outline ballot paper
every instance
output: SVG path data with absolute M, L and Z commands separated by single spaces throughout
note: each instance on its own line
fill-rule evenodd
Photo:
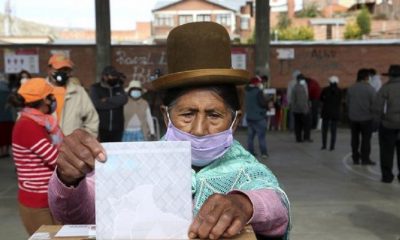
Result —
M 94 225 L 65 225 L 56 233 L 55 237 L 79 237 L 94 238 L 96 235 L 96 226 Z
M 152 142 L 110 143 L 103 144 L 107 154 L 107 159 L 105 163 L 96 162 L 95 171 L 96 221 L 96 239 L 187 239 L 188 229 L 192 221 L 191 174 L 191 157 L 190 142 L 170 141 Z

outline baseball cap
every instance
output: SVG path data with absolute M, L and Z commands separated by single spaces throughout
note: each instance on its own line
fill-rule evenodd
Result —
M 18 91 L 18 95 L 19 94 L 24 98 L 26 103 L 34 102 L 45 98 L 50 94 L 53 92 L 53 87 L 43 78 L 33 78 L 26 82 L 26 83 L 22 84 Z
M 60 54 L 57 54 L 53 55 L 49 58 L 48 65 L 54 68 L 55 69 L 59 69 L 65 67 L 72 68 L 74 64 L 73 63 L 69 58 L 64 55 Z

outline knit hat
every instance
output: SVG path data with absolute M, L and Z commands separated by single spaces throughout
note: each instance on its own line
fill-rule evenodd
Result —
M 36 101 L 44 99 L 50 94 L 53 92 L 53 88 L 45 79 L 41 78 L 33 78 L 26 82 L 26 83 L 22 84 L 18 91 L 18 95 L 19 94 L 25 99 L 25 103 L 35 102 Z
M 258 84 L 262 83 L 262 78 L 257 76 L 250 79 L 250 84 L 254 85 L 258 85 Z
M 339 78 L 336 76 L 331 76 L 330 75 L 329 80 L 330 83 L 334 83 L 338 84 L 339 82 Z

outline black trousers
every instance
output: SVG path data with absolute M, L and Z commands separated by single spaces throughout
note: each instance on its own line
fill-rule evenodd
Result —
M 308 114 L 300 113 L 294 113 L 294 124 L 296 141 L 299 142 L 301 142 L 305 140 L 310 140 L 311 124 L 311 116 L 308 112 Z
M 319 115 L 320 101 L 318 100 L 311 100 L 311 127 L 312 129 L 316 129 L 318 124 L 319 119 Z
M 398 178 L 400 179 L 400 138 L 399 140 L 400 129 L 392 129 L 386 128 L 381 125 L 379 129 L 379 134 L 380 156 L 380 161 L 382 176 L 382 180 L 389 181 L 393 181 L 394 177 L 392 170 L 393 166 L 394 155 L 395 149 L 396 151 L 398 168 L 399 172 Z
M 331 133 L 330 140 L 330 149 L 334 149 L 335 147 L 336 140 L 337 124 L 337 120 L 327 119 L 323 119 L 322 122 L 322 147 L 325 148 L 327 147 L 327 140 L 328 130 L 330 130 L 330 135 Z
M 123 130 L 114 130 L 110 131 L 105 129 L 100 129 L 99 132 L 99 138 L 100 142 L 121 142 L 122 140 Z
M 351 132 L 351 138 L 352 156 L 354 163 L 358 163 L 360 159 L 360 157 L 362 162 L 366 162 L 370 161 L 371 144 L 372 128 L 372 120 L 367 120 L 369 121 L 352 121 L 350 122 Z M 361 137 L 361 149 L 360 146 L 360 135 Z

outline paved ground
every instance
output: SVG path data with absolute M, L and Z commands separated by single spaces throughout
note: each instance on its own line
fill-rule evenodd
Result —
M 291 201 L 293 227 L 290 239 L 324 240 L 339 239 L 362 240 L 400 240 L 400 183 L 396 181 L 391 184 L 385 184 L 380 182 L 379 166 L 370 167 L 358 166 L 352 166 L 350 157 L 349 134 L 345 129 L 339 131 L 337 147 L 333 152 L 320 150 L 320 132 L 313 132 L 314 143 L 295 143 L 292 134 L 280 132 L 269 132 L 267 138 L 270 156 L 265 162 L 278 176 Z M 19 219 L 16 202 L 16 179 L 11 159 L 0 159 L 0 225 L 1 239 L 18 240 L 27 238 Z M 376 136 L 374 136 L 371 158 L 377 162 L 379 149 L 377 145 Z M 243 144 L 246 138 L 246 131 L 241 130 L 235 135 Z

